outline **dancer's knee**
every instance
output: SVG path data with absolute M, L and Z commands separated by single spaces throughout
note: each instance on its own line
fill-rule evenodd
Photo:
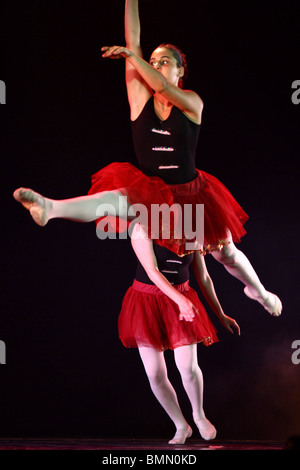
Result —
M 192 382 L 195 378 L 197 376 L 196 369 L 192 367 L 188 368 L 183 368 L 179 369 L 180 374 L 183 381 L 184 382 Z
M 182 364 L 183 363 L 177 363 L 177 367 L 182 379 L 184 383 L 191 382 L 192 382 L 201 374 L 201 370 L 199 367 L 198 363 L 194 362 L 190 363 L 186 363 Z
M 103 192 L 95 193 L 95 194 L 90 197 L 92 197 L 97 200 L 99 204 L 111 204 L 115 206 L 117 206 L 120 197 L 120 193 L 117 191 L 101 191 Z
M 149 381 L 152 387 L 157 387 L 162 385 L 166 380 L 166 376 L 165 372 L 159 369 L 146 369 L 146 373 Z
M 223 264 L 227 266 L 232 266 L 236 264 L 236 262 L 238 255 L 239 251 L 236 247 L 232 241 L 228 245 L 224 245 L 224 246 L 221 251 L 218 251 L 212 252 L 213 257 L 218 261 Z
M 150 383 L 152 389 L 163 386 L 168 380 L 167 375 L 167 368 L 165 363 L 164 356 L 162 351 L 158 351 L 152 348 L 143 347 L 139 347 L 139 351 L 144 367 L 147 377 Z
M 105 207 L 109 214 L 115 214 L 123 217 L 127 216 L 128 210 L 129 205 L 126 197 L 120 192 L 116 190 L 117 191 L 104 191 L 100 193 L 95 194 L 94 197 L 100 209 L 103 210 Z
M 183 381 L 192 381 L 199 371 L 199 368 L 196 357 L 193 352 L 188 349 L 183 350 L 183 347 L 181 352 L 177 351 L 175 355 L 175 360 L 177 368 L 180 374 Z

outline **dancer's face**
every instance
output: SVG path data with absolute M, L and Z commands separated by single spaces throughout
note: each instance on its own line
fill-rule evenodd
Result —
M 153 67 L 161 73 L 172 83 L 177 86 L 178 86 L 179 79 L 183 76 L 184 72 L 183 67 L 178 67 L 177 62 L 171 50 L 163 47 L 157 47 L 152 54 L 149 62 Z

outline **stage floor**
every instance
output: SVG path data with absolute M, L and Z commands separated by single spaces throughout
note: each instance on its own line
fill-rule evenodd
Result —
M 113 452 L 124 451 L 144 451 L 169 452 L 178 451 L 197 452 L 203 450 L 273 450 L 284 450 L 287 444 L 283 442 L 261 441 L 213 441 L 209 443 L 204 441 L 188 439 L 185 445 L 170 445 L 162 440 L 142 439 L 135 440 L 133 439 L 96 439 L 82 438 L 78 439 L 56 438 L 0 438 L 0 450 L 85 450 L 104 451 L 108 450 Z

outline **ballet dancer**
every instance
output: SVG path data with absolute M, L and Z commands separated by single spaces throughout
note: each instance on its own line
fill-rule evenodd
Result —
M 193 419 L 203 439 L 212 441 L 216 436 L 216 428 L 206 417 L 203 407 L 203 374 L 198 364 L 197 353 L 197 342 L 208 346 L 218 341 L 216 331 L 205 310 L 195 290 L 189 286 L 189 269 L 192 268 L 199 286 L 208 304 L 224 327 L 232 334 L 236 331 L 240 336 L 240 328 L 236 321 L 225 314 L 217 297 L 212 280 L 207 270 L 204 257 L 197 251 L 182 257 L 150 240 L 138 222 L 134 227 L 131 240 L 138 262 L 135 278 L 133 283 L 124 296 L 118 324 L 120 338 L 124 346 L 138 348 L 151 388 L 158 401 L 172 420 L 177 430 L 169 444 L 184 444 L 187 438 L 192 435 L 192 429 L 183 416 L 175 391 L 168 377 L 164 351 L 168 349 L 174 350 L 174 359 L 181 376 L 183 385 L 192 407 Z
M 52 218 L 63 218 L 83 222 L 98 221 L 107 215 L 107 206 L 112 208 L 111 215 L 131 221 L 135 214 L 131 207 L 136 203 L 141 203 L 150 211 L 151 205 L 166 203 L 170 206 L 175 203 L 183 207 L 187 204 L 204 204 L 204 235 L 203 254 L 211 253 L 216 260 L 223 264 L 226 270 L 244 284 L 244 292 L 250 298 L 258 302 L 273 316 L 280 316 L 283 306 L 277 295 L 266 290 L 248 259 L 235 245 L 246 233 L 244 226 L 248 216 L 225 186 L 216 177 L 195 168 L 195 152 L 201 126 L 203 103 L 197 92 L 181 89 L 186 67 L 185 55 L 176 47 L 169 44 L 160 45 L 152 52 L 149 63 L 143 59 L 140 43 L 140 26 L 138 0 L 125 0 L 125 34 L 126 46 L 102 46 L 102 58 L 125 59 L 127 92 L 130 109 L 132 137 L 140 170 L 129 163 L 112 163 L 92 176 L 92 186 L 87 196 L 63 200 L 55 200 L 44 197 L 30 189 L 20 188 L 14 192 L 14 197 L 29 211 L 35 222 L 43 226 Z M 180 239 L 159 239 L 155 242 L 181 256 L 188 254 L 184 236 Z

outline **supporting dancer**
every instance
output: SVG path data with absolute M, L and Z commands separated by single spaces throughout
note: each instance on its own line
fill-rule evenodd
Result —
M 216 429 L 206 417 L 203 407 L 203 374 L 198 364 L 197 353 L 197 343 L 202 342 L 206 347 L 218 341 L 215 328 L 211 322 L 196 292 L 189 285 L 189 268 L 192 267 L 198 284 L 209 305 L 224 327 L 232 334 L 235 329 L 240 336 L 240 329 L 235 320 L 225 315 L 215 292 L 213 283 L 207 271 L 204 257 L 198 251 L 180 258 L 171 251 L 152 242 L 139 224 L 135 224 L 131 239 L 133 248 L 138 258 L 138 266 L 133 284 L 125 294 L 119 319 L 119 336 L 125 347 L 137 347 L 139 351 L 153 393 L 173 422 L 177 431 L 168 444 L 184 444 L 186 439 L 192 435 L 192 429 L 182 414 L 176 393 L 168 377 L 164 353 L 166 349 L 174 350 L 175 363 L 180 373 L 183 385 L 191 404 L 193 419 L 203 439 L 210 440 L 216 438 Z
M 149 209 L 152 204 L 180 204 L 182 207 L 187 204 L 204 204 L 204 241 L 203 254 L 212 253 L 215 259 L 222 263 L 228 272 L 243 283 L 245 295 L 258 302 L 273 316 L 281 315 L 282 307 L 280 299 L 274 294 L 265 289 L 248 259 L 235 245 L 246 232 L 243 225 L 249 218 L 226 187 L 216 178 L 203 171 L 197 170 L 195 166 L 195 152 L 201 125 L 203 102 L 196 92 L 180 88 L 186 66 L 185 57 L 177 47 L 169 44 L 160 45 L 151 55 L 150 64 L 143 59 L 140 44 L 140 26 L 138 6 L 138 0 L 126 0 L 125 13 L 125 31 L 126 47 L 120 46 L 107 47 L 102 48 L 104 58 L 124 58 L 126 63 L 126 81 L 128 97 L 131 113 L 131 122 L 133 139 L 140 170 L 128 163 L 112 163 L 93 175 L 91 188 L 88 196 L 60 201 L 48 199 L 31 190 L 21 188 L 15 191 L 14 197 L 28 209 L 36 222 L 40 225 L 44 225 L 52 218 L 66 218 L 71 220 L 87 222 L 97 220 L 107 214 L 107 207 L 113 207 L 112 214 L 121 217 L 132 217 L 131 208 L 134 203 L 144 204 Z M 158 243 L 181 256 L 188 252 L 184 237 L 179 240 L 157 240 Z

